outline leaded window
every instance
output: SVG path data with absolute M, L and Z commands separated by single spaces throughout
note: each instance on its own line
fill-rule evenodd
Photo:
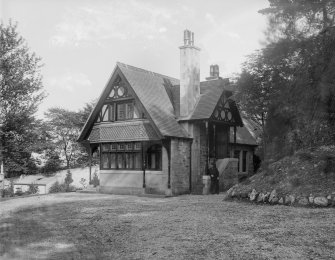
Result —
M 105 143 L 101 145 L 101 169 L 131 169 L 136 170 L 142 169 L 143 165 L 142 152 L 142 142 L 124 142 L 120 143 Z M 145 155 L 146 161 L 146 169 L 153 170 L 161 170 L 162 166 L 162 146 L 157 144 L 150 147 Z

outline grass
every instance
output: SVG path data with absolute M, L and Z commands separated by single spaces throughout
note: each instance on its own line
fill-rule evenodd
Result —
M 315 209 L 258 205 L 240 202 L 223 201 L 223 195 L 201 196 L 183 196 L 163 199 L 128 196 L 77 194 L 45 195 L 39 199 L 26 198 L 0 202 L 0 209 L 4 209 L 11 203 L 18 203 L 17 207 L 11 206 L 11 212 L 3 212 L 0 222 L 0 259 L 328 259 L 335 258 L 335 238 L 334 209 Z

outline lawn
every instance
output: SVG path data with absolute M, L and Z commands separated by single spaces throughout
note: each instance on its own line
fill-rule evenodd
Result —
M 45 196 L 13 199 L 0 202 L 0 259 L 335 259 L 335 210 L 331 208 L 322 209 L 259 205 L 242 202 L 223 201 L 223 195 L 201 196 L 183 196 L 168 198 L 148 198 L 144 197 L 69 193 L 71 194 L 53 194 Z

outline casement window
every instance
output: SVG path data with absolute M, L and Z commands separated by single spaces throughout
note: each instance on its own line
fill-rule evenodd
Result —
M 108 122 L 117 121 L 130 120 L 135 118 L 139 118 L 139 111 L 134 107 L 134 103 L 132 102 L 129 102 L 125 103 L 117 103 L 107 104 L 103 105 L 103 106 L 98 117 L 97 122 Z
M 142 142 L 125 142 L 123 143 L 106 143 L 101 145 L 101 169 L 129 169 L 138 170 L 142 169 Z M 162 154 L 160 145 L 154 145 L 149 148 L 147 154 L 145 154 L 146 162 L 146 169 L 155 170 L 161 170 L 162 160 Z

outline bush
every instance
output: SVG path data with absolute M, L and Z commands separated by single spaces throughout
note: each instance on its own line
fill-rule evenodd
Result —
M 67 174 L 65 180 L 64 179 L 65 184 L 69 186 L 73 181 L 72 176 L 72 174 L 70 170 L 67 170 Z
M 90 184 L 94 186 L 95 187 L 99 186 L 100 184 L 99 177 L 98 179 L 97 170 L 96 172 L 95 170 L 94 175 L 91 181 L 90 180 Z
M 37 185 L 33 183 L 32 183 L 29 185 L 28 194 L 34 194 L 38 193 L 39 189 L 38 185 Z
M 13 197 L 14 195 L 14 183 L 12 179 L 10 182 L 10 186 L 2 191 L 2 196 L 5 197 Z
M 67 192 L 71 192 L 76 190 L 77 189 L 73 186 L 65 183 L 60 184 L 58 181 L 56 182 L 50 187 L 49 192 L 52 193 Z
M 57 181 L 50 187 L 49 192 L 52 193 L 65 192 L 65 185 L 63 184 L 61 184 Z
M 59 157 L 58 155 L 51 155 L 47 160 L 43 168 L 42 167 L 42 172 L 47 175 L 51 174 L 61 169 L 61 166 L 62 162 Z

